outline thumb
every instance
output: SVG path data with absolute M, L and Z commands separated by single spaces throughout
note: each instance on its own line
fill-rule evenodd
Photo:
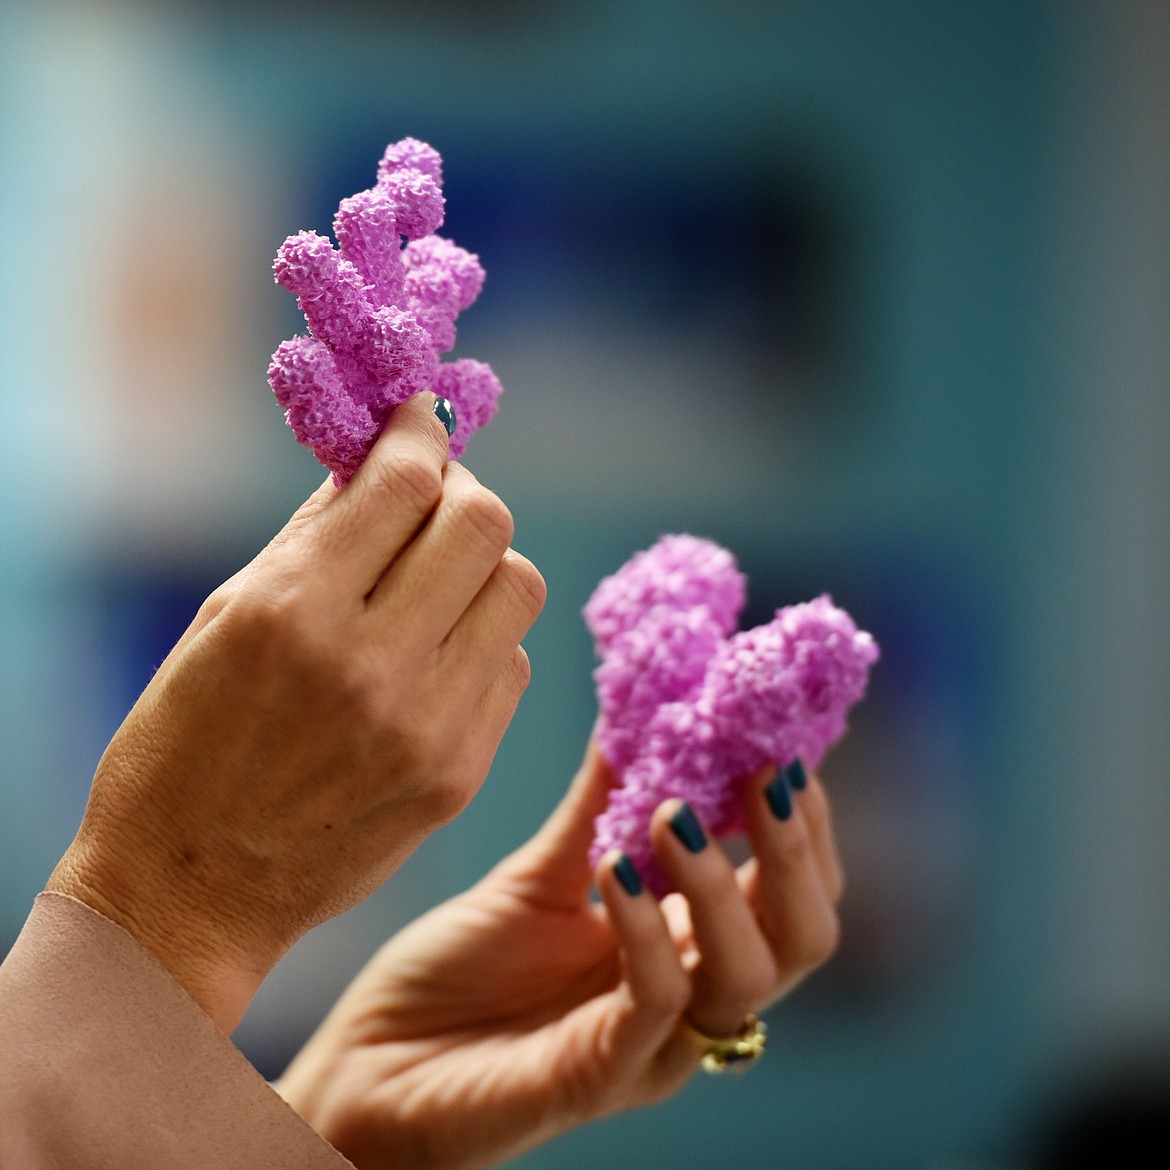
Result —
M 252 560 L 224 583 L 219 590 L 228 596 L 235 592 L 271 558 L 273 554 L 313 521 L 335 498 L 339 490 L 330 476 L 301 504 L 282 528 Z
M 328 506 L 339 490 L 330 476 L 293 514 L 281 530 L 274 536 L 260 553 L 220 585 L 206 601 L 175 646 L 175 651 L 180 650 L 218 615 L 233 595 L 268 561 L 272 554 L 300 531 Z
M 254 560 L 249 567 L 262 563 L 274 550 L 280 547 L 307 525 L 331 503 L 340 490 L 330 475 L 292 515 L 289 520 Z
M 565 795 L 544 824 L 528 842 L 496 867 L 493 875 L 525 888 L 537 886 L 540 900 L 575 907 L 588 896 L 593 879 L 587 854 L 594 835 L 594 820 L 604 809 L 614 782 L 613 773 L 602 757 L 594 735 L 590 739 L 582 764 Z

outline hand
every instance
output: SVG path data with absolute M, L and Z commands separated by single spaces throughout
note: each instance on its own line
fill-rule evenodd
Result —
M 835 946 L 842 879 L 825 795 L 816 779 L 792 797 L 790 817 L 780 821 L 762 795 L 769 776 L 755 776 L 744 791 L 753 858 L 735 871 L 721 850 L 711 844 L 691 854 L 670 828 L 682 802 L 669 800 L 656 812 L 652 832 L 656 854 L 679 891 L 658 904 L 646 890 L 630 896 L 613 875 L 617 852 L 602 859 L 595 876 L 604 905 L 591 904 L 587 854 L 594 818 L 605 802 L 610 776 L 594 748 L 562 804 L 536 836 L 469 891 L 417 920 L 386 944 L 361 973 L 276 1087 L 297 1111 L 362 1170 L 419 1167 L 453 1170 L 497 1163 L 584 1121 L 663 1098 L 678 1090 L 698 1066 L 699 1056 L 680 1026 L 685 1019 L 711 1035 L 737 1032 L 746 1014 L 776 999 L 827 958 Z
M 428 393 L 398 408 L 359 474 L 340 493 L 327 484 L 314 495 L 261 555 L 211 596 L 127 717 L 99 764 L 81 829 L 47 887 L 76 896 L 124 926 L 172 972 L 224 1031 L 231 1032 L 265 975 L 292 943 L 313 925 L 359 901 L 384 881 L 429 832 L 461 811 L 482 782 L 529 676 L 521 641 L 543 604 L 544 584 L 534 567 L 509 549 L 513 524 L 505 506 L 458 464 L 447 462 L 447 440 Z

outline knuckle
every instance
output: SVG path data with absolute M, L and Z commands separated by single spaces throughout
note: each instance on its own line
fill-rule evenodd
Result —
M 808 922 L 802 932 L 798 950 L 798 957 L 802 966 L 810 970 L 821 966 L 831 958 L 838 948 L 840 941 L 840 923 L 837 913 L 827 912 L 816 916 L 816 922 Z
M 238 652 L 252 661 L 257 670 L 277 670 L 291 677 L 309 679 L 324 693 L 350 693 L 358 690 L 352 679 L 354 665 L 341 652 L 332 626 L 322 618 L 321 608 L 294 583 L 276 581 L 264 586 L 242 589 L 229 599 L 220 617 L 221 628 L 226 629 Z
M 435 507 L 442 493 L 443 485 L 441 469 L 434 459 L 428 458 L 422 451 L 398 451 L 387 457 L 375 460 L 372 472 L 375 490 L 402 501 L 421 515 L 426 515 Z
M 464 811 L 470 801 L 472 794 L 459 786 L 453 784 L 439 786 L 432 804 L 436 820 L 441 824 L 446 824 L 452 821 Z
M 516 691 L 523 693 L 530 683 L 532 674 L 530 660 L 527 653 L 522 646 L 518 646 L 513 653 L 508 665 L 511 680 Z
M 452 505 L 457 511 L 456 519 L 460 526 L 469 530 L 492 550 L 501 552 L 507 548 L 514 534 L 514 522 L 511 512 L 499 497 L 488 489 L 477 485 L 459 493 Z
M 435 771 L 437 763 L 440 759 L 443 746 L 439 733 L 432 720 L 421 718 L 410 718 L 408 713 L 386 711 L 385 720 L 387 734 L 395 739 L 395 756 L 400 766 L 400 770 L 408 774 L 427 777 Z
M 664 1019 L 683 1016 L 689 1006 L 693 991 L 690 979 L 680 964 L 668 976 L 664 974 L 650 987 L 644 993 L 645 1006 L 652 1012 Z
M 294 607 L 289 593 L 283 588 L 271 586 L 243 590 L 227 600 L 222 611 L 223 624 L 229 627 L 235 639 L 258 651 L 269 644 L 282 642 L 289 627 L 296 624 L 292 616 Z
M 793 816 L 788 824 L 783 850 L 789 865 L 795 867 L 815 864 L 815 855 L 812 839 L 806 819 L 802 816 Z
M 429 782 L 424 799 L 428 820 L 437 825 L 446 824 L 455 819 L 469 804 L 476 790 L 474 786 L 466 783 L 456 776 L 448 775 L 439 777 Z
M 384 703 L 384 723 L 386 739 L 394 741 L 393 755 L 401 771 L 417 780 L 416 796 L 429 808 L 432 804 L 442 807 L 459 800 L 460 779 L 464 771 L 459 764 L 464 741 L 445 720 L 434 717 L 433 713 L 443 707 L 440 696 L 431 688 L 424 687 L 419 694 L 408 698 L 397 695 L 387 697 Z
M 532 620 L 542 611 L 547 597 L 547 586 L 542 574 L 530 560 L 513 551 L 508 551 L 501 565 L 501 572 L 517 601 L 521 611 L 529 615 Z
M 226 581 L 214 589 L 203 602 L 199 609 L 195 620 L 197 624 L 203 625 L 215 619 L 225 610 L 233 595 L 234 591 Z

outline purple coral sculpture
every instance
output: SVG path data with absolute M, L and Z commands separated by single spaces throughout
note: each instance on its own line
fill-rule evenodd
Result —
M 814 769 L 845 730 L 848 709 L 864 695 L 870 666 L 879 658 L 876 642 L 826 596 L 778 610 L 771 623 L 734 633 L 745 599 L 745 582 L 729 552 L 708 541 L 680 534 L 665 537 L 601 582 L 583 611 L 601 660 L 595 674 L 600 711 L 599 744 L 617 779 L 605 811 L 597 818 L 590 860 L 594 866 L 607 849 L 623 849 L 653 892 L 662 896 L 670 887 L 651 849 L 648 830 L 653 810 L 668 797 L 684 797 L 713 834 L 723 835 L 742 829 L 741 781 L 767 763 L 785 767 L 798 758 Z
M 311 448 L 341 487 L 364 461 L 391 409 L 421 391 L 430 390 L 452 402 L 457 422 L 449 445 L 452 457 L 461 456 L 471 434 L 494 415 L 502 387 L 488 365 L 467 358 L 441 363 L 439 356 L 455 347 L 457 316 L 477 299 L 486 275 L 476 256 L 435 234 L 444 217 L 440 156 L 430 145 L 408 137 L 388 147 L 379 165 L 376 186 L 341 201 L 333 222 L 338 245 L 312 231 L 287 238 L 273 263 L 276 282 L 296 296 L 310 332 L 282 342 L 273 355 L 268 380 L 299 442 Z

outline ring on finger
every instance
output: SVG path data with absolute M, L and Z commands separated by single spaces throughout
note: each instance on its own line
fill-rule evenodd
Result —
M 681 1030 L 700 1056 L 704 1071 L 712 1075 L 718 1075 L 731 1071 L 742 1074 L 763 1055 L 766 1044 L 766 1025 L 752 1012 L 745 1019 L 739 1030 L 730 1036 L 714 1036 L 702 1031 L 684 1018 L 681 1022 Z

